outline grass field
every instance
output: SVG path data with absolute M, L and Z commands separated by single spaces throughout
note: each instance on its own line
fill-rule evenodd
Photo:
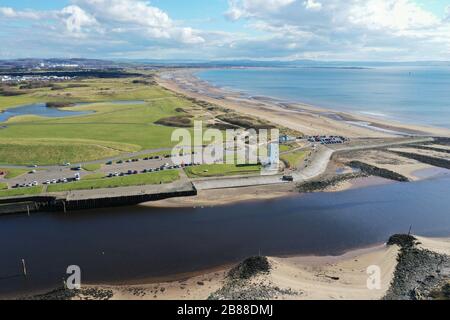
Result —
M 185 168 L 186 174 L 191 178 L 209 177 L 220 176 L 247 175 L 245 174 L 258 174 L 261 169 L 261 165 L 242 165 L 220 164 L 214 164 L 210 165 L 202 165 L 194 167 L 189 167 Z
M 61 84 L 63 86 L 82 84 L 83 87 L 72 87 L 56 91 L 49 88 L 43 88 L 27 90 L 25 95 L 10 97 L 0 96 L 0 107 L 4 108 L 34 102 L 102 102 L 82 105 L 63 109 L 78 111 L 88 110 L 95 112 L 87 115 L 59 118 L 47 118 L 32 116 L 21 116 L 9 119 L 6 123 L 1 123 L 7 127 L 0 130 L 0 164 L 59 164 L 63 162 L 80 162 L 100 159 L 145 149 L 167 148 L 175 145 L 170 140 L 174 128 L 155 124 L 160 119 L 186 114 L 179 109 L 187 110 L 192 107 L 192 102 L 182 99 L 159 87 L 136 83 L 132 79 L 93 79 Z M 119 103 L 126 100 L 142 100 L 143 104 Z
M 176 170 L 168 170 L 154 173 L 134 175 L 130 176 L 110 178 L 94 179 L 83 179 L 82 181 L 56 185 L 49 185 L 47 191 L 50 192 L 62 192 L 78 190 L 86 190 L 108 188 L 149 185 L 153 184 L 168 183 L 175 181 L 179 179 L 179 172 Z
M 303 151 L 295 151 L 291 153 L 283 154 L 280 157 L 281 160 L 286 163 L 286 165 L 290 168 L 297 168 L 297 167 L 306 156 L 307 155 L 307 151 L 301 150 Z
M 82 180 L 96 180 L 100 179 L 105 178 L 105 174 L 103 173 L 93 173 L 95 174 L 90 174 L 83 177 L 82 176 Z
M 101 169 L 102 165 L 100 164 L 86 164 L 88 165 L 83 165 L 82 168 L 86 171 L 96 171 Z
M 0 183 L 0 190 L 3 190 L 8 189 L 8 185 L 5 183 Z
M 1 169 L 0 167 L 0 171 L 5 172 L 6 172 L 5 178 L 8 179 L 12 179 L 20 176 L 27 173 L 28 171 L 29 170 L 19 169 Z
M 4 190 L 0 190 L 0 197 L 12 197 L 16 196 L 33 195 L 42 193 L 43 187 L 41 186 L 35 186 L 37 187 L 24 188 L 12 189 Z
M 34 138 L 26 139 L 12 139 L 8 138 L 0 140 L 0 163 L 5 164 L 28 165 L 36 164 L 41 165 L 62 164 L 68 162 L 73 162 L 73 163 L 85 161 L 95 160 L 101 157 L 108 157 L 115 156 L 123 152 L 136 151 L 139 147 L 135 146 L 108 142 L 81 140 L 35 139 Z

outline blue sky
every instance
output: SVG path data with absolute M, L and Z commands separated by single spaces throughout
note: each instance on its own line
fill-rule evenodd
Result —
M 449 60 L 450 54 L 450 0 L 218 0 L 62 0 L 0 0 L 0 58 L 47 57 L 74 57 L 148 59 L 194 59 L 203 60 L 226 59 L 290 60 L 299 59 L 338 60 Z

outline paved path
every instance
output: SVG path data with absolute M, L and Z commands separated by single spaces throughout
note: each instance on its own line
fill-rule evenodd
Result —
M 432 141 L 434 140 L 431 138 L 416 138 L 412 139 L 406 139 L 399 141 L 366 144 L 362 146 L 343 146 L 338 149 L 332 149 L 326 146 L 320 145 L 312 154 L 308 166 L 298 170 L 292 173 L 295 182 L 303 182 L 314 179 L 323 174 L 326 170 L 333 154 L 337 152 L 344 152 L 380 148 L 416 143 L 420 143 Z M 263 176 L 258 176 L 236 177 L 198 180 L 193 181 L 194 186 L 199 190 L 231 188 L 254 186 L 263 185 L 279 184 L 288 183 L 282 180 L 282 175 L 267 176 Z

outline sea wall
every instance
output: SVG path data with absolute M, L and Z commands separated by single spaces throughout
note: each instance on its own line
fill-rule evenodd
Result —
M 52 211 L 55 212 L 64 212 L 102 208 L 126 206 L 136 205 L 142 203 L 156 201 L 171 198 L 180 197 L 197 196 L 197 191 L 191 183 L 190 187 L 186 187 L 158 193 L 138 194 L 122 196 L 110 196 L 70 199 L 60 196 L 44 196 L 20 197 L 5 199 L 0 199 L 0 215 L 21 214 L 30 214 L 36 212 Z

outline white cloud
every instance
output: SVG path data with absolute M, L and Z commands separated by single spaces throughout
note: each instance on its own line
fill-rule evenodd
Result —
M 92 16 L 79 7 L 74 5 L 63 8 L 60 14 L 65 24 L 67 29 L 70 33 L 79 34 L 83 33 L 83 28 L 90 27 L 98 25 L 97 20 Z
M 304 5 L 307 10 L 318 11 L 322 9 L 322 4 L 320 2 L 313 0 L 308 0 L 304 2 Z
M 241 18 L 256 16 L 258 11 L 275 12 L 295 2 L 297 0 L 229 0 L 229 10 L 225 14 L 229 19 L 233 20 L 237 20 Z
M 97 18 L 103 25 L 119 27 L 126 30 L 132 30 L 146 34 L 150 38 L 175 40 L 187 44 L 195 44 L 205 42 L 198 32 L 188 27 L 180 27 L 171 19 L 167 13 L 156 7 L 151 6 L 148 2 L 139 0 L 74 0 L 75 4 L 83 8 Z
M 266 34 L 248 45 L 250 51 L 255 51 L 255 41 L 259 41 L 261 46 L 265 43 L 277 41 L 280 45 L 277 51 L 272 52 L 273 56 L 300 57 L 323 54 L 324 58 L 339 59 L 345 56 L 349 59 L 385 59 L 389 60 L 414 59 L 447 59 L 450 54 L 450 18 L 442 19 L 427 11 L 411 0 L 329 0 L 325 1 L 313 0 L 275 1 L 277 5 L 270 4 L 262 5 L 261 1 L 253 0 L 230 1 L 229 12 L 235 12 L 234 19 L 246 19 L 252 29 L 263 30 Z M 235 43 L 235 47 L 245 47 L 245 42 L 239 45 Z
M 419 29 L 432 27 L 436 27 L 440 22 L 438 18 L 431 13 L 424 10 L 414 3 L 408 0 L 369 0 L 362 3 L 356 3 L 349 8 L 349 21 L 356 24 L 359 24 L 371 29 L 383 29 L 387 28 L 393 30 L 398 30 Z
M 11 19 L 31 19 L 33 20 L 41 18 L 41 14 L 38 12 L 33 11 L 29 10 L 21 11 L 17 11 L 12 8 L 8 7 L 0 7 L 0 16 Z
M 108 56 L 134 56 L 168 58 L 217 58 L 290 59 L 306 58 L 360 60 L 405 60 L 420 59 L 434 60 L 450 58 L 450 6 L 441 18 L 419 7 L 414 0 L 231 0 L 225 15 L 229 18 L 228 25 L 240 20 L 233 28 L 234 32 L 210 30 L 205 30 L 207 25 L 213 25 L 215 17 L 202 24 L 201 31 L 185 22 L 172 19 L 169 14 L 145 0 L 70 0 L 70 4 L 59 10 L 21 10 L 0 6 L 0 40 L 8 49 L 8 56 L 15 50 L 26 55 L 38 49 L 39 54 L 49 52 L 78 52 L 82 55 L 91 53 L 100 57 Z M 0 53 L 6 55 L 4 47 Z
M 183 27 L 171 19 L 168 14 L 156 7 L 151 6 L 147 1 L 137 0 L 72 0 L 72 4 L 60 10 L 39 11 L 27 10 L 19 11 L 6 7 L 0 7 L 0 17 L 19 20 L 26 19 L 38 20 L 45 19 L 52 21 L 53 25 L 47 25 L 46 28 L 53 29 L 57 32 L 61 32 L 63 27 L 67 35 L 76 37 L 93 38 L 100 36 L 110 37 L 114 34 L 124 37 L 129 41 L 137 40 L 142 41 L 171 41 L 182 44 L 190 45 L 204 43 L 205 41 L 200 32 L 189 27 Z

